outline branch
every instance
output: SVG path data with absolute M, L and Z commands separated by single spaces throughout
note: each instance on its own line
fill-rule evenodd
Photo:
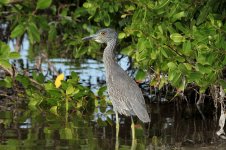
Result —
M 11 76 L 13 79 L 17 74 L 17 73 L 15 69 L 14 70 L 13 65 L 11 70 L 10 70 L 6 68 L 5 68 L 0 65 L 0 69 L 1 69 Z M 38 89 L 40 90 L 44 89 L 43 85 L 39 83 L 35 80 L 31 78 L 29 78 L 30 82 Z
M 12 78 L 13 76 L 13 69 L 9 70 L 11 69 L 4 68 L 4 67 L 0 65 L 0 69 L 1 69 L 11 76 Z
M 186 59 L 186 56 L 180 53 L 171 47 L 165 44 L 164 45 L 169 48 L 173 51 L 179 56 L 184 58 L 186 63 L 192 64 L 190 61 Z

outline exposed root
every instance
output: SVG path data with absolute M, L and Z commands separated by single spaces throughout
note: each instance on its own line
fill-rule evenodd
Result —
M 205 120 L 205 117 L 203 113 L 200 108 L 200 104 L 203 104 L 204 103 L 205 95 L 206 94 L 200 94 L 198 101 L 196 102 L 196 106 L 198 110 L 201 115 L 203 120 Z
M 220 103 L 221 115 L 219 119 L 219 125 L 220 129 L 216 132 L 217 135 L 223 139 L 226 139 L 224 128 L 226 118 L 225 107 L 224 101 L 225 95 L 224 88 L 223 90 L 222 86 L 217 86 L 215 85 L 211 87 L 211 94 L 214 101 L 214 103 L 217 110 L 218 106 L 217 108 L 218 104 L 219 103 Z

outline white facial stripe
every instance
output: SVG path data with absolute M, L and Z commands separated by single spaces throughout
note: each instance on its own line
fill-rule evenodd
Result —
M 104 42 L 98 39 L 95 39 L 95 41 L 99 43 L 103 43 Z

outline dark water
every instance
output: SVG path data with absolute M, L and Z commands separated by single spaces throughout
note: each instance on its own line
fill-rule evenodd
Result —
M 218 123 L 219 115 L 214 114 L 214 109 L 203 108 L 202 110 L 207 119 L 203 120 L 196 107 L 183 101 L 179 105 L 175 102 L 161 102 L 150 103 L 149 107 L 152 122 L 149 124 L 143 124 L 135 117 L 136 141 L 131 141 L 131 122 L 130 118 L 125 118 L 124 116 L 120 116 L 120 130 L 118 142 L 116 141 L 115 132 L 115 124 L 104 126 L 100 126 L 96 121 L 99 115 L 95 114 L 90 116 L 83 116 L 77 112 L 73 112 L 66 116 L 59 116 L 48 111 L 35 108 L 30 110 L 26 108 L 21 104 L 11 107 L 0 107 L 0 150 L 15 150 L 19 149 L 28 150 L 32 149 L 35 150 L 97 150 L 111 150 L 115 149 L 124 150 L 134 149 L 141 150 L 145 149 L 156 150 L 174 150 L 178 149 L 187 150 L 203 149 L 204 150 L 215 149 L 220 150 L 226 149 L 226 142 L 215 134 L 218 129 L 219 131 Z M 103 64 L 94 60 L 85 60 L 79 65 L 72 65 L 71 60 L 63 59 L 51 59 L 51 61 L 58 71 L 59 69 L 67 75 L 72 71 L 78 72 L 82 83 L 89 85 L 93 89 L 94 93 L 100 84 L 100 81 L 104 80 Z M 22 60 L 23 64 L 28 63 L 31 68 L 34 66 L 34 62 L 27 61 L 27 45 L 25 41 L 22 53 Z M 127 62 L 125 58 L 120 63 L 123 68 L 127 68 Z M 43 62 L 44 73 L 47 73 L 47 64 Z M 115 115 L 110 116 L 114 122 Z
M 118 146 L 116 145 L 115 126 L 108 125 L 104 127 L 99 126 L 94 120 L 92 116 L 84 118 L 75 113 L 70 114 L 67 119 L 63 116 L 57 116 L 53 114 L 45 112 L 44 110 L 29 111 L 15 108 L 14 111 L 1 111 L 0 116 L 0 149 L 3 150 L 26 149 L 63 149 L 100 150 L 111 150 L 116 148 L 124 150 L 131 149 L 213 149 L 225 149 L 226 145 L 225 141 L 219 138 L 215 133 L 218 129 L 218 121 L 213 117 L 206 118 L 206 120 L 202 120 L 201 116 L 190 109 L 196 109 L 192 106 L 187 106 L 179 110 L 175 104 L 171 103 L 164 104 L 150 104 L 152 121 L 150 125 L 146 124 L 145 125 L 135 119 L 136 141 L 131 141 L 130 118 L 126 118 L 120 117 L 120 132 Z

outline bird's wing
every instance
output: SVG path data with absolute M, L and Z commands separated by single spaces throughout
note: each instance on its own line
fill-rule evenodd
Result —
M 135 81 L 130 78 L 127 74 L 127 73 L 122 70 L 123 71 L 117 71 L 117 75 L 115 74 L 108 75 L 108 89 L 109 95 L 112 100 L 114 108 L 115 107 L 117 107 L 117 109 L 120 109 L 123 114 L 128 115 L 126 113 L 130 112 L 129 116 L 130 115 L 134 113 L 138 116 L 138 118 L 144 122 L 150 122 L 150 120 L 149 116 L 147 112 L 145 102 L 142 93 L 140 89 L 137 85 Z

